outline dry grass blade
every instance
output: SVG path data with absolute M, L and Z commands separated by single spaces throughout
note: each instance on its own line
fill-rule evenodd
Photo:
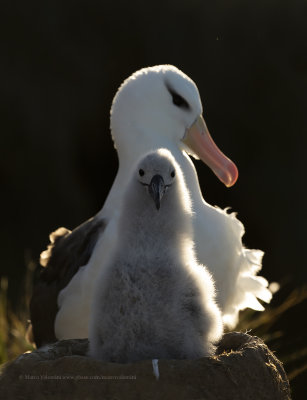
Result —
M 27 322 L 29 318 L 28 307 L 32 290 L 32 279 L 35 266 L 33 262 L 29 261 L 27 264 L 27 271 L 25 281 L 25 293 L 20 297 L 20 301 L 16 311 L 13 311 L 8 301 L 7 293 L 8 285 L 8 280 L 4 276 L 0 281 L 0 365 L 15 358 L 19 355 L 27 351 L 31 351 L 35 348 L 30 345 L 26 338 Z

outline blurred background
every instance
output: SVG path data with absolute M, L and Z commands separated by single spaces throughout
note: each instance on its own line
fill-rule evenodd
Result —
M 26 1 L 2 1 L 0 21 L 1 38 L 0 89 L 0 180 L 1 184 L 0 339 L 0 363 L 13 358 L 29 347 L 23 339 L 26 325 L 29 296 L 40 252 L 46 248 L 49 233 L 60 226 L 72 229 L 99 211 L 105 200 L 117 171 L 117 158 L 109 132 L 109 112 L 113 96 L 122 81 L 137 69 L 147 66 L 167 63 L 176 65 L 196 82 L 202 98 L 206 122 L 217 144 L 238 166 L 240 175 L 237 184 L 231 189 L 225 188 L 205 165 L 195 161 L 205 200 L 222 208 L 231 206 L 245 226 L 244 243 L 249 247 L 265 250 L 262 274 L 270 281 L 278 281 L 282 286 L 265 313 L 243 312 L 239 329 L 251 329 L 251 333 L 261 336 L 283 362 L 291 382 L 294 399 L 304 398 L 304 388 L 307 377 L 307 337 L 305 330 L 307 313 L 306 200 L 306 184 L 307 70 L 307 2 L 303 0 L 231 0 L 133 1 L 33 0 Z

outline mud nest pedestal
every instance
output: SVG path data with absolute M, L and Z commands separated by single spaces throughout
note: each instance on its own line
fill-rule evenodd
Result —
M 0 397 L 7 400 L 24 399 L 38 400 L 51 399 L 117 399 L 133 400 L 140 399 L 161 399 L 248 400 L 265 400 L 290 399 L 289 383 L 282 364 L 268 348 L 260 338 L 242 333 L 232 332 L 224 335 L 215 356 L 196 360 L 159 360 L 159 380 L 153 374 L 152 360 L 148 360 L 129 364 L 104 363 L 87 357 L 88 341 L 77 339 L 60 341 L 42 349 L 22 355 L 3 368 L 0 378 Z

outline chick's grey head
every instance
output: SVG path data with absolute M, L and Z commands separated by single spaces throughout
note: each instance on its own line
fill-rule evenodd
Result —
M 177 163 L 169 151 L 165 149 L 160 149 L 146 155 L 139 163 L 136 169 L 134 178 L 136 178 L 138 183 L 146 194 L 148 200 L 153 203 L 153 204 L 158 212 L 165 202 L 167 202 L 169 206 L 175 206 L 174 202 L 178 202 L 184 208 L 189 212 L 190 206 L 189 194 L 187 190 L 185 184 L 181 170 Z
M 123 205 L 121 210 L 119 226 L 119 232 L 125 234 L 124 242 L 130 246 L 140 242 L 147 246 L 149 242 L 154 246 L 157 241 L 164 241 L 163 248 L 172 241 L 172 246 L 181 246 L 183 239 L 186 246 L 190 241 L 193 235 L 191 202 L 189 193 L 187 189 L 181 169 L 170 152 L 165 149 L 159 149 L 148 153 L 142 158 L 135 166 L 123 200 Z

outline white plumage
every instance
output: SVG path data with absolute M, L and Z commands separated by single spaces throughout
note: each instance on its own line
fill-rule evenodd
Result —
M 121 362 L 129 362 L 143 359 L 178 358 L 196 358 L 213 354 L 214 344 L 222 336 L 222 323 L 221 314 L 215 302 L 215 294 L 213 281 L 206 268 L 196 262 L 193 249 L 192 232 L 192 214 L 189 197 L 180 168 L 168 151 L 162 149 L 146 156 L 135 169 L 123 199 L 122 211 L 119 220 L 118 239 L 113 256 L 101 272 L 95 291 L 90 324 L 90 356 L 106 361 Z
M 195 248 L 198 260 L 207 266 L 216 283 L 218 305 L 222 311 L 224 322 L 233 327 L 237 322 L 239 311 L 247 307 L 264 310 L 257 298 L 269 302 L 272 294 L 267 288 L 268 282 L 256 274 L 261 270 L 262 251 L 246 249 L 242 244 L 244 228 L 241 222 L 232 214 L 206 203 L 202 196 L 196 171 L 187 153 L 201 157 L 227 186 L 233 185 L 237 177 L 237 171 L 233 163 L 218 151 L 210 137 L 202 117 L 202 105 L 197 88 L 192 80 L 175 67 L 164 65 L 144 69 L 137 72 L 125 81 L 118 91 L 114 99 L 111 111 L 111 131 L 119 158 L 119 170 L 109 195 L 98 217 L 106 221 L 107 225 L 103 233 L 99 237 L 89 262 L 74 275 L 70 282 L 61 292 L 58 298 L 59 311 L 56 318 L 55 327 L 56 336 L 61 339 L 81 337 L 88 337 L 88 322 L 92 297 L 98 274 L 106 265 L 116 243 L 117 233 L 117 223 L 123 195 L 135 161 L 151 150 L 164 147 L 170 151 L 183 172 L 187 186 L 191 196 L 194 215 L 193 221 Z

